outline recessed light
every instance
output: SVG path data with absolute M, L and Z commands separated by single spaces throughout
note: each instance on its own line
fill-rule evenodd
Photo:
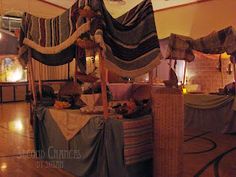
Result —
M 111 4 L 116 4 L 123 5 L 127 3 L 123 0 L 109 0 L 107 1 Z

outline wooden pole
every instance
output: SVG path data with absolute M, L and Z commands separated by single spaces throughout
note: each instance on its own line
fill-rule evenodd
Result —
M 39 63 L 39 77 L 38 75 L 39 83 L 38 85 L 40 97 L 40 101 L 42 101 L 42 86 L 41 73 L 40 75 L 41 69 L 41 63 Z
M 106 70 L 105 66 L 104 59 L 102 56 L 101 49 L 99 51 L 99 55 L 100 69 L 101 83 L 102 99 L 103 106 L 104 116 L 105 119 L 108 119 L 108 102 L 107 95 L 106 80 Z
M 154 81 L 152 80 L 154 80 L 153 75 L 153 71 L 152 69 L 149 73 L 149 83 L 152 87 Z
M 235 92 L 236 94 L 236 67 L 235 63 L 233 63 L 233 67 L 234 79 Z
M 105 70 L 105 79 L 106 83 L 109 83 L 109 73 L 107 67 Z
M 186 83 L 186 76 L 187 66 L 187 62 L 185 60 L 184 72 L 183 81 L 183 85 L 187 84 Z
M 75 59 L 75 64 L 74 77 L 74 82 L 76 85 L 77 81 L 77 56 Z M 76 55 L 77 55 L 77 54 L 76 53 Z
M 35 81 L 33 71 L 32 60 L 31 49 L 28 49 L 28 61 L 29 71 L 31 84 L 31 88 L 33 96 L 33 104 L 35 105 L 37 104 L 37 100 L 35 86 Z
M 31 83 L 32 83 L 30 75 L 30 71 L 29 67 L 30 69 L 29 64 L 28 62 L 27 67 L 27 72 L 28 86 L 28 91 L 32 92 L 32 90 Z
M 172 67 L 172 59 L 170 59 L 169 62 L 169 69 L 173 68 Z
M 223 89 L 224 87 L 224 71 L 222 65 L 222 56 L 220 53 L 219 59 L 221 64 L 220 68 L 221 67 L 220 71 L 221 79 L 221 84 Z

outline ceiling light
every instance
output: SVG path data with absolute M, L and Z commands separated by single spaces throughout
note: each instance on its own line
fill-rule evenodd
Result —
M 127 3 L 123 0 L 108 0 L 109 3 L 114 4 L 116 4 L 123 5 Z

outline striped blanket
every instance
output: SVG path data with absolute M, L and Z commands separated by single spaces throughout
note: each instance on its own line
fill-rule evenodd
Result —
M 75 43 L 79 37 L 80 38 L 84 39 L 85 34 L 91 39 L 98 43 L 103 50 L 102 54 L 105 59 L 107 68 L 123 76 L 135 76 L 143 74 L 155 67 L 159 64 L 160 54 L 159 44 L 156 29 L 153 10 L 151 0 L 145 0 L 125 14 L 118 20 L 113 18 L 105 7 L 103 0 L 77 0 L 74 5 L 60 16 L 50 19 L 39 18 L 27 13 L 24 14 L 20 40 L 21 51 L 20 49 L 21 58 L 27 59 L 26 58 L 27 47 L 31 48 L 33 57 L 43 63 L 49 65 L 60 65 L 70 62 L 76 55 L 76 48 Z M 88 7 L 91 8 L 96 14 L 96 16 L 89 19 L 84 17 L 80 14 L 80 10 Z
M 191 38 L 188 37 L 175 34 L 172 34 L 169 39 L 168 53 L 166 58 L 170 58 L 180 60 L 185 60 L 189 62 L 194 60 L 194 56 L 193 51 L 194 50 L 208 54 L 220 54 L 226 52 L 230 55 L 236 56 L 236 31 L 232 28 L 234 27 L 229 27 L 224 29 L 217 32 L 214 32 L 205 37 L 200 38 L 195 40 Z
M 128 76 L 132 77 L 143 74 L 149 71 L 158 65 L 160 61 L 160 50 L 159 45 L 154 18 L 154 15 L 151 0 L 145 0 L 121 17 L 123 18 L 122 22 L 119 21 L 113 18 L 105 8 L 105 4 L 102 4 L 103 11 L 102 12 L 104 21 L 106 25 L 103 31 L 103 41 L 99 43 L 101 47 L 102 46 L 106 60 L 106 65 L 113 71 L 120 75 L 124 76 Z M 97 31 L 99 35 L 99 32 L 101 35 L 101 31 Z
M 152 117 L 149 115 L 136 120 L 125 120 L 123 121 L 124 141 L 124 154 L 125 164 L 128 165 L 134 164 L 140 162 L 147 160 L 152 159 L 153 151 L 152 140 L 153 142 L 153 129 L 152 125 L 153 125 L 152 121 Z

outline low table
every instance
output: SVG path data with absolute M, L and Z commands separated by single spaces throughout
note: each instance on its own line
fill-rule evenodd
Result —
M 185 128 L 189 128 L 198 130 L 203 131 L 209 131 L 225 133 L 235 133 L 236 131 L 236 106 L 234 96 L 223 95 L 203 94 L 187 94 L 184 96 L 185 106 Z

